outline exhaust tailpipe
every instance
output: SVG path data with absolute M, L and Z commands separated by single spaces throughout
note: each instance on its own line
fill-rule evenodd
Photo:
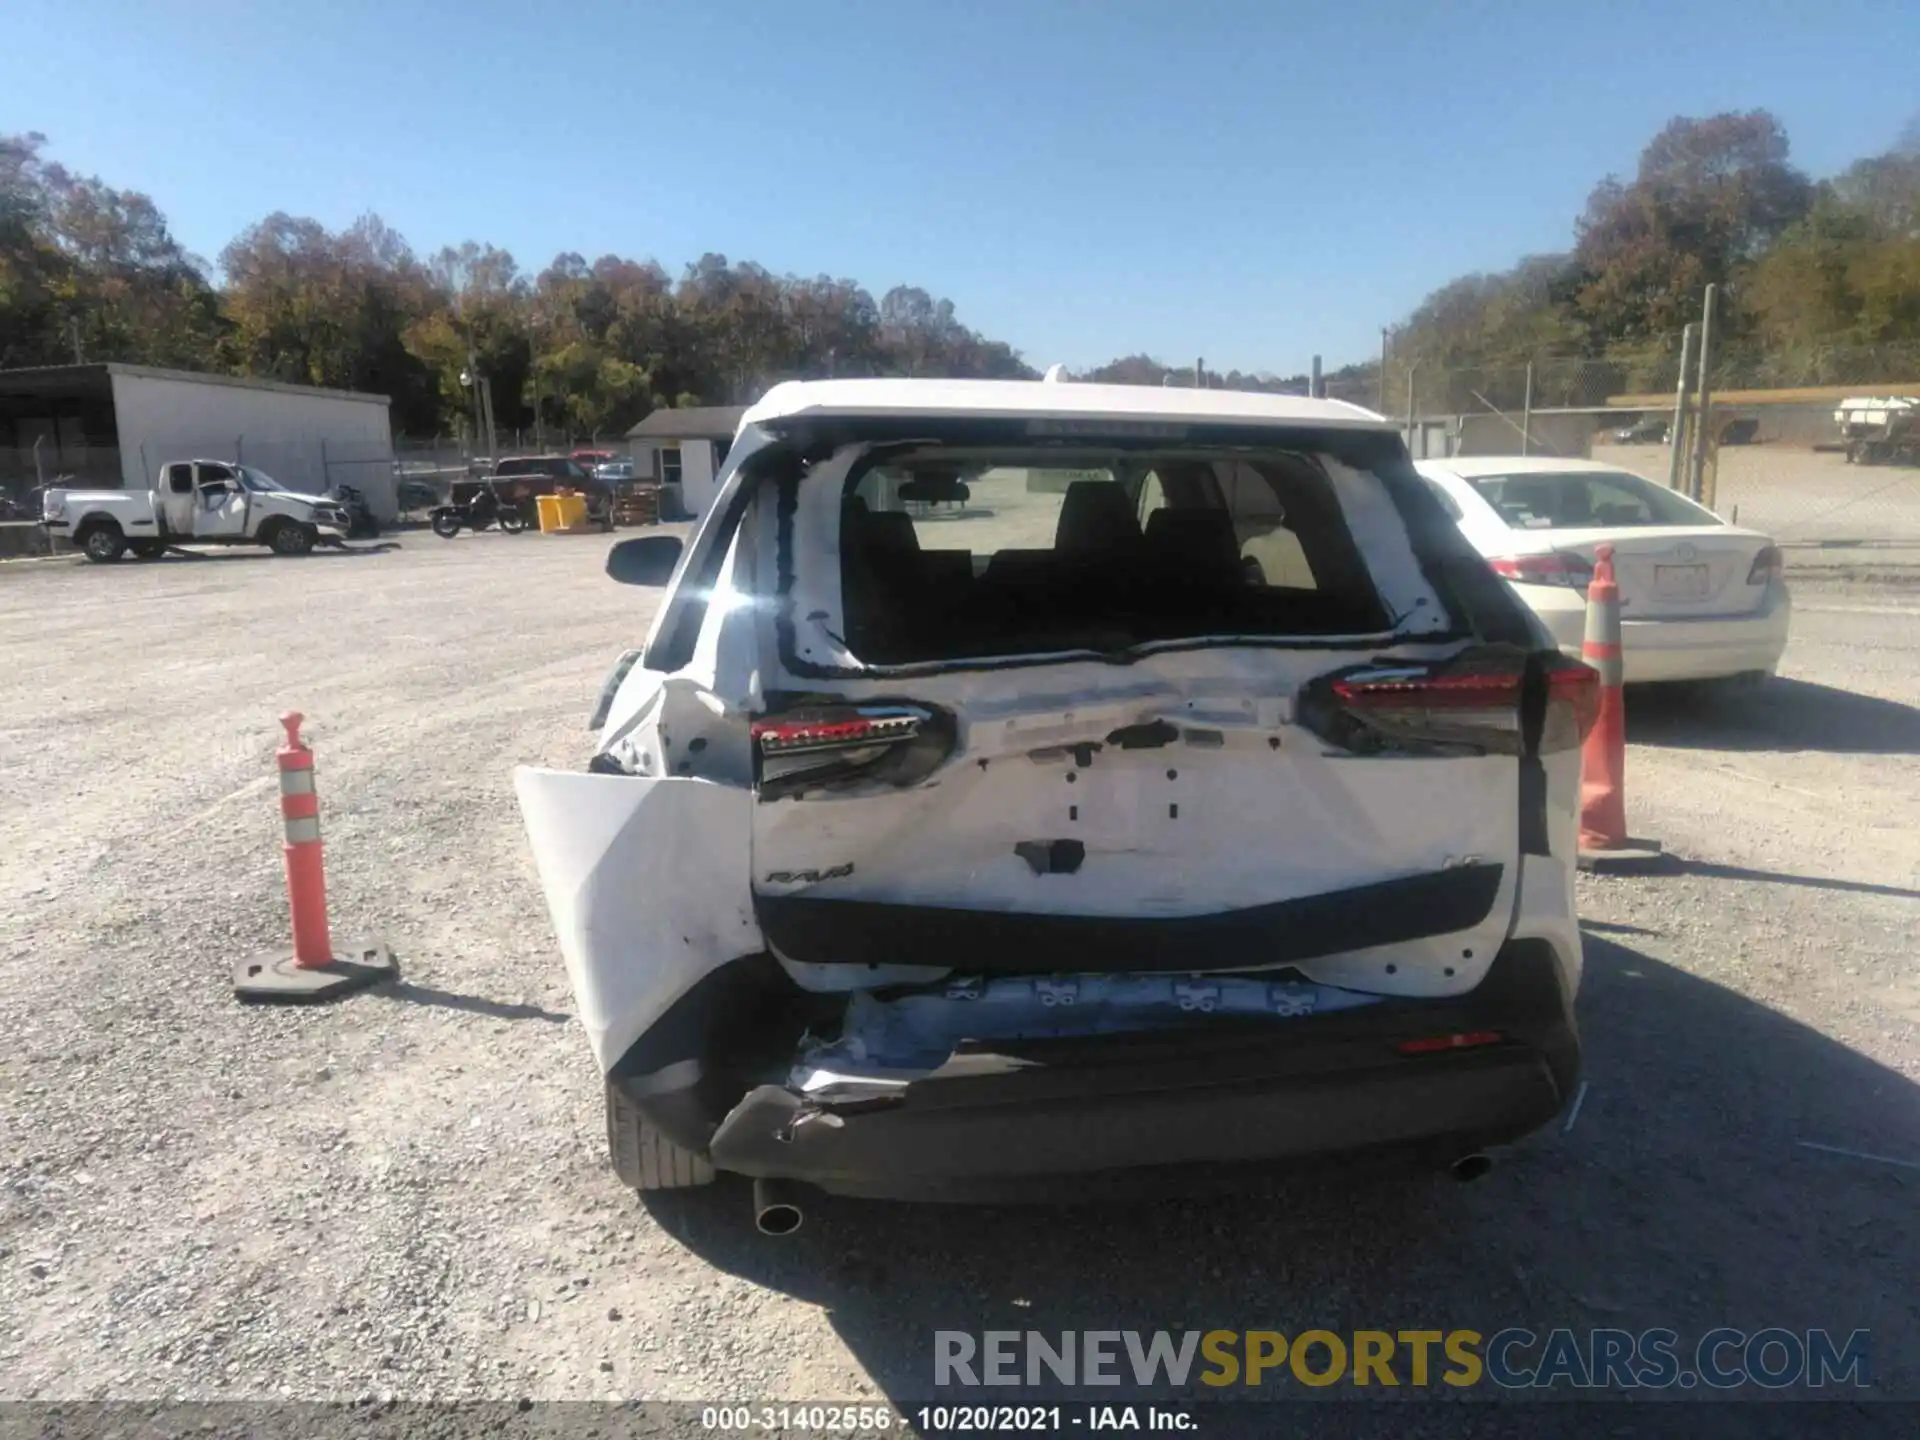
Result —
M 1457 1159 L 1450 1165 L 1449 1170 L 1455 1180 L 1462 1184 L 1481 1178 L 1493 1168 L 1493 1160 L 1483 1152 L 1473 1152 Z
M 800 1229 L 804 1216 L 796 1190 L 786 1182 L 776 1179 L 758 1178 L 753 1181 L 753 1202 L 756 1227 L 763 1235 L 784 1237 Z

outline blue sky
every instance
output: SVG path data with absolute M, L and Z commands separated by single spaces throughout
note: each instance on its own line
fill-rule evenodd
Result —
M 43 130 L 56 160 L 154 196 L 189 249 L 212 260 L 239 229 L 278 208 L 338 227 L 375 210 L 423 252 L 471 237 L 502 245 L 532 270 L 564 250 L 658 258 L 673 273 L 706 250 L 787 272 L 853 277 L 875 293 L 908 282 L 953 299 L 962 320 L 1045 364 L 1089 365 L 1134 350 L 1226 368 L 1300 370 L 1317 350 L 1331 366 L 1376 352 L 1378 331 L 1453 276 L 1569 244 L 1573 218 L 1602 174 L 1631 171 L 1640 147 L 1669 116 L 1765 105 L 1786 122 L 1798 164 L 1819 176 L 1888 146 L 1920 109 L 1920 5 L 1908 0 L 1501 3 L 980 0 L 734 0 L 730 3 L 450 0 L 7 0 L 0 42 L 0 131 Z

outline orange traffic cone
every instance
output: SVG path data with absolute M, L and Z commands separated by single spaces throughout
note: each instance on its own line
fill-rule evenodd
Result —
M 235 996 L 244 1001 L 314 1001 L 331 999 L 399 976 L 391 950 L 378 940 L 336 945 L 329 929 L 317 795 L 314 784 L 313 753 L 300 737 L 301 713 L 289 712 L 281 717 L 287 741 L 277 752 L 285 842 L 283 850 L 294 941 L 292 949 L 246 959 L 234 967 Z
M 1628 837 L 1624 807 L 1625 739 L 1622 636 L 1618 588 L 1612 566 L 1613 546 L 1604 544 L 1597 548 L 1595 567 L 1588 591 L 1582 659 L 1600 673 L 1599 715 L 1583 746 L 1578 864 L 1582 869 L 1620 873 L 1657 867 L 1664 860 L 1659 842 Z

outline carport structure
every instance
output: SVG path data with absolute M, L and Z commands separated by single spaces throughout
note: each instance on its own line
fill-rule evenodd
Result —
M 387 396 L 109 362 L 0 371 L 0 491 L 18 495 L 52 481 L 104 487 L 147 488 L 168 461 L 205 457 L 253 465 L 291 490 L 317 494 L 341 482 L 358 487 L 382 519 L 397 515 Z

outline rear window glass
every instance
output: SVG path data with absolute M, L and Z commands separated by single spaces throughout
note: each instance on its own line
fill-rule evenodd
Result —
M 1510 527 L 1518 529 L 1565 529 L 1717 524 L 1719 518 L 1665 488 L 1629 472 L 1563 472 L 1470 477 L 1468 481 Z
M 1428 477 L 1422 476 L 1423 484 L 1451 519 L 1459 523 L 1463 518 L 1463 512 L 1459 504 L 1444 486 Z
M 1221 455 L 1202 451 L 1094 455 L 955 452 L 932 447 L 854 470 L 842 500 L 841 588 L 848 647 L 866 663 L 891 664 L 1090 649 L 1109 652 L 1155 642 L 1214 636 L 1294 636 L 1374 633 L 1390 625 L 1319 457 L 1302 452 Z

